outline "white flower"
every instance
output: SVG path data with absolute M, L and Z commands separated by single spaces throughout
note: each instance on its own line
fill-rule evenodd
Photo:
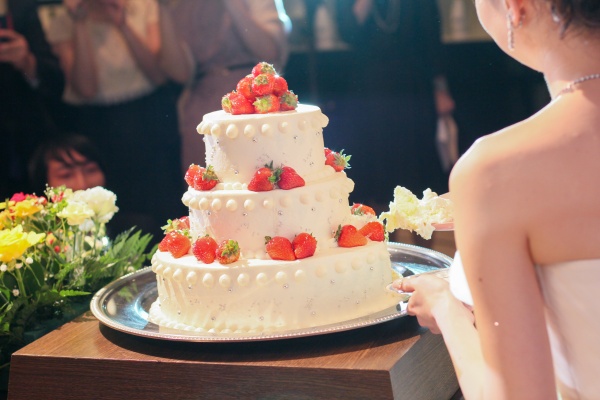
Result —
M 73 193 L 74 193 L 72 189 L 70 188 L 65 188 L 65 189 L 62 194 L 62 198 L 66 200 L 67 200 L 73 197 Z
M 7 264 L 5 264 L 4 263 L 0 266 L 0 270 L 1 272 L 5 272 L 9 269 L 8 268 Z
M 19 262 L 15 264 L 15 268 L 18 269 L 22 268 L 23 264 L 20 262 Z
M 426 189 L 423 193 L 423 197 L 420 201 L 409 189 L 399 186 L 394 189 L 394 201 L 390 203 L 390 211 L 382 213 L 379 218 L 382 222 L 385 220 L 386 231 L 391 232 L 399 228 L 414 231 L 426 239 L 430 239 L 434 228 L 432 224 L 447 222 L 453 220 L 453 207 L 451 201 L 448 199 L 440 197 L 429 189 Z
M 119 209 L 115 206 L 116 200 L 116 195 L 112 192 L 102 187 L 99 186 L 91 189 L 76 191 L 73 195 L 73 199 L 75 200 L 84 202 L 94 211 L 96 220 L 101 223 L 107 223 Z
M 15 297 L 19 296 L 20 293 L 18 289 L 13 289 L 12 292 Z
M 97 238 L 89 236 L 86 236 L 84 239 L 85 243 L 91 248 L 98 250 L 102 250 L 105 246 L 104 242 L 104 238 Z
M 32 264 L 33 263 L 33 259 L 31 257 L 27 257 L 25 261 L 28 265 Z
M 66 218 L 69 225 L 80 225 L 85 222 L 86 219 L 90 219 L 94 216 L 94 212 L 85 202 L 70 200 L 68 200 L 65 208 L 57 214 L 61 218 Z
M 79 229 L 83 232 L 91 232 L 94 228 L 94 222 L 90 219 L 86 219 L 83 223 L 79 225 Z

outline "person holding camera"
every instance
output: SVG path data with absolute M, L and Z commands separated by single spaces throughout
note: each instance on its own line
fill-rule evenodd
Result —
M 0 199 L 8 198 L 15 192 L 28 190 L 27 164 L 37 142 L 51 134 L 55 128 L 54 120 L 51 114 L 52 106 L 59 103 L 64 87 L 64 78 L 58 62 L 45 38 L 37 12 L 37 4 L 35 0 L 0 0 L 0 135 L 3 143 L 0 155 Z

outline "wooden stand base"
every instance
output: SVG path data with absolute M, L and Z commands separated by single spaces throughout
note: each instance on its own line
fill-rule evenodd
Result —
M 15 353 L 12 358 L 8 396 L 10 400 L 32 399 L 63 400 L 79 399 L 160 400 L 199 399 L 408 399 L 450 399 L 459 389 L 442 337 L 419 327 L 414 317 L 406 317 L 370 327 L 332 334 L 285 340 L 238 343 L 188 343 L 157 340 L 129 335 L 101 325 L 89 312 Z

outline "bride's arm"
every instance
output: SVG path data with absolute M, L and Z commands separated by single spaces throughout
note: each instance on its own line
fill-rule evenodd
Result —
M 543 299 L 529 251 L 527 232 L 527 219 L 535 202 L 528 196 L 534 184 L 511 157 L 500 135 L 479 140 L 467 157 L 463 157 L 453 170 L 450 183 L 455 209 L 455 233 L 466 275 L 473 296 L 480 346 L 472 337 L 462 338 L 457 335 L 456 323 L 442 318 L 444 337 L 455 360 L 469 344 L 460 342 L 472 341 L 473 351 L 482 353 L 476 365 L 456 365 L 463 392 L 467 398 L 502 399 L 526 398 L 531 399 L 545 399 L 556 398 L 552 361 L 545 321 Z
M 450 181 L 452 198 L 455 203 L 455 237 L 474 302 L 476 330 L 467 308 L 452 295 L 446 282 L 433 276 L 419 276 L 401 281 L 401 289 L 413 293 L 408 304 L 408 313 L 417 316 L 419 323 L 431 329 L 435 333 L 441 332 L 450 353 L 465 399 L 556 399 L 552 362 L 545 321 L 543 300 L 529 252 L 526 224 L 527 218 L 535 204 L 526 194 L 532 192 L 525 189 L 533 184 L 516 164 L 500 154 L 506 146 L 491 138 L 479 141 L 455 166 Z

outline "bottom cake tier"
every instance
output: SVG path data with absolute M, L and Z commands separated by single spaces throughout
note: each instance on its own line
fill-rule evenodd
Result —
M 161 326 L 198 332 L 231 333 L 254 333 L 301 329 L 342 322 L 380 311 L 398 303 L 398 296 L 384 288 L 392 281 L 390 254 L 384 242 L 369 242 L 366 246 L 351 248 L 332 248 L 305 259 L 293 261 L 242 259 L 228 266 L 217 264 L 201 264 L 191 255 L 176 259 L 166 252 L 157 252 L 152 259 L 152 269 L 157 275 L 158 298 L 151 306 L 149 320 Z

